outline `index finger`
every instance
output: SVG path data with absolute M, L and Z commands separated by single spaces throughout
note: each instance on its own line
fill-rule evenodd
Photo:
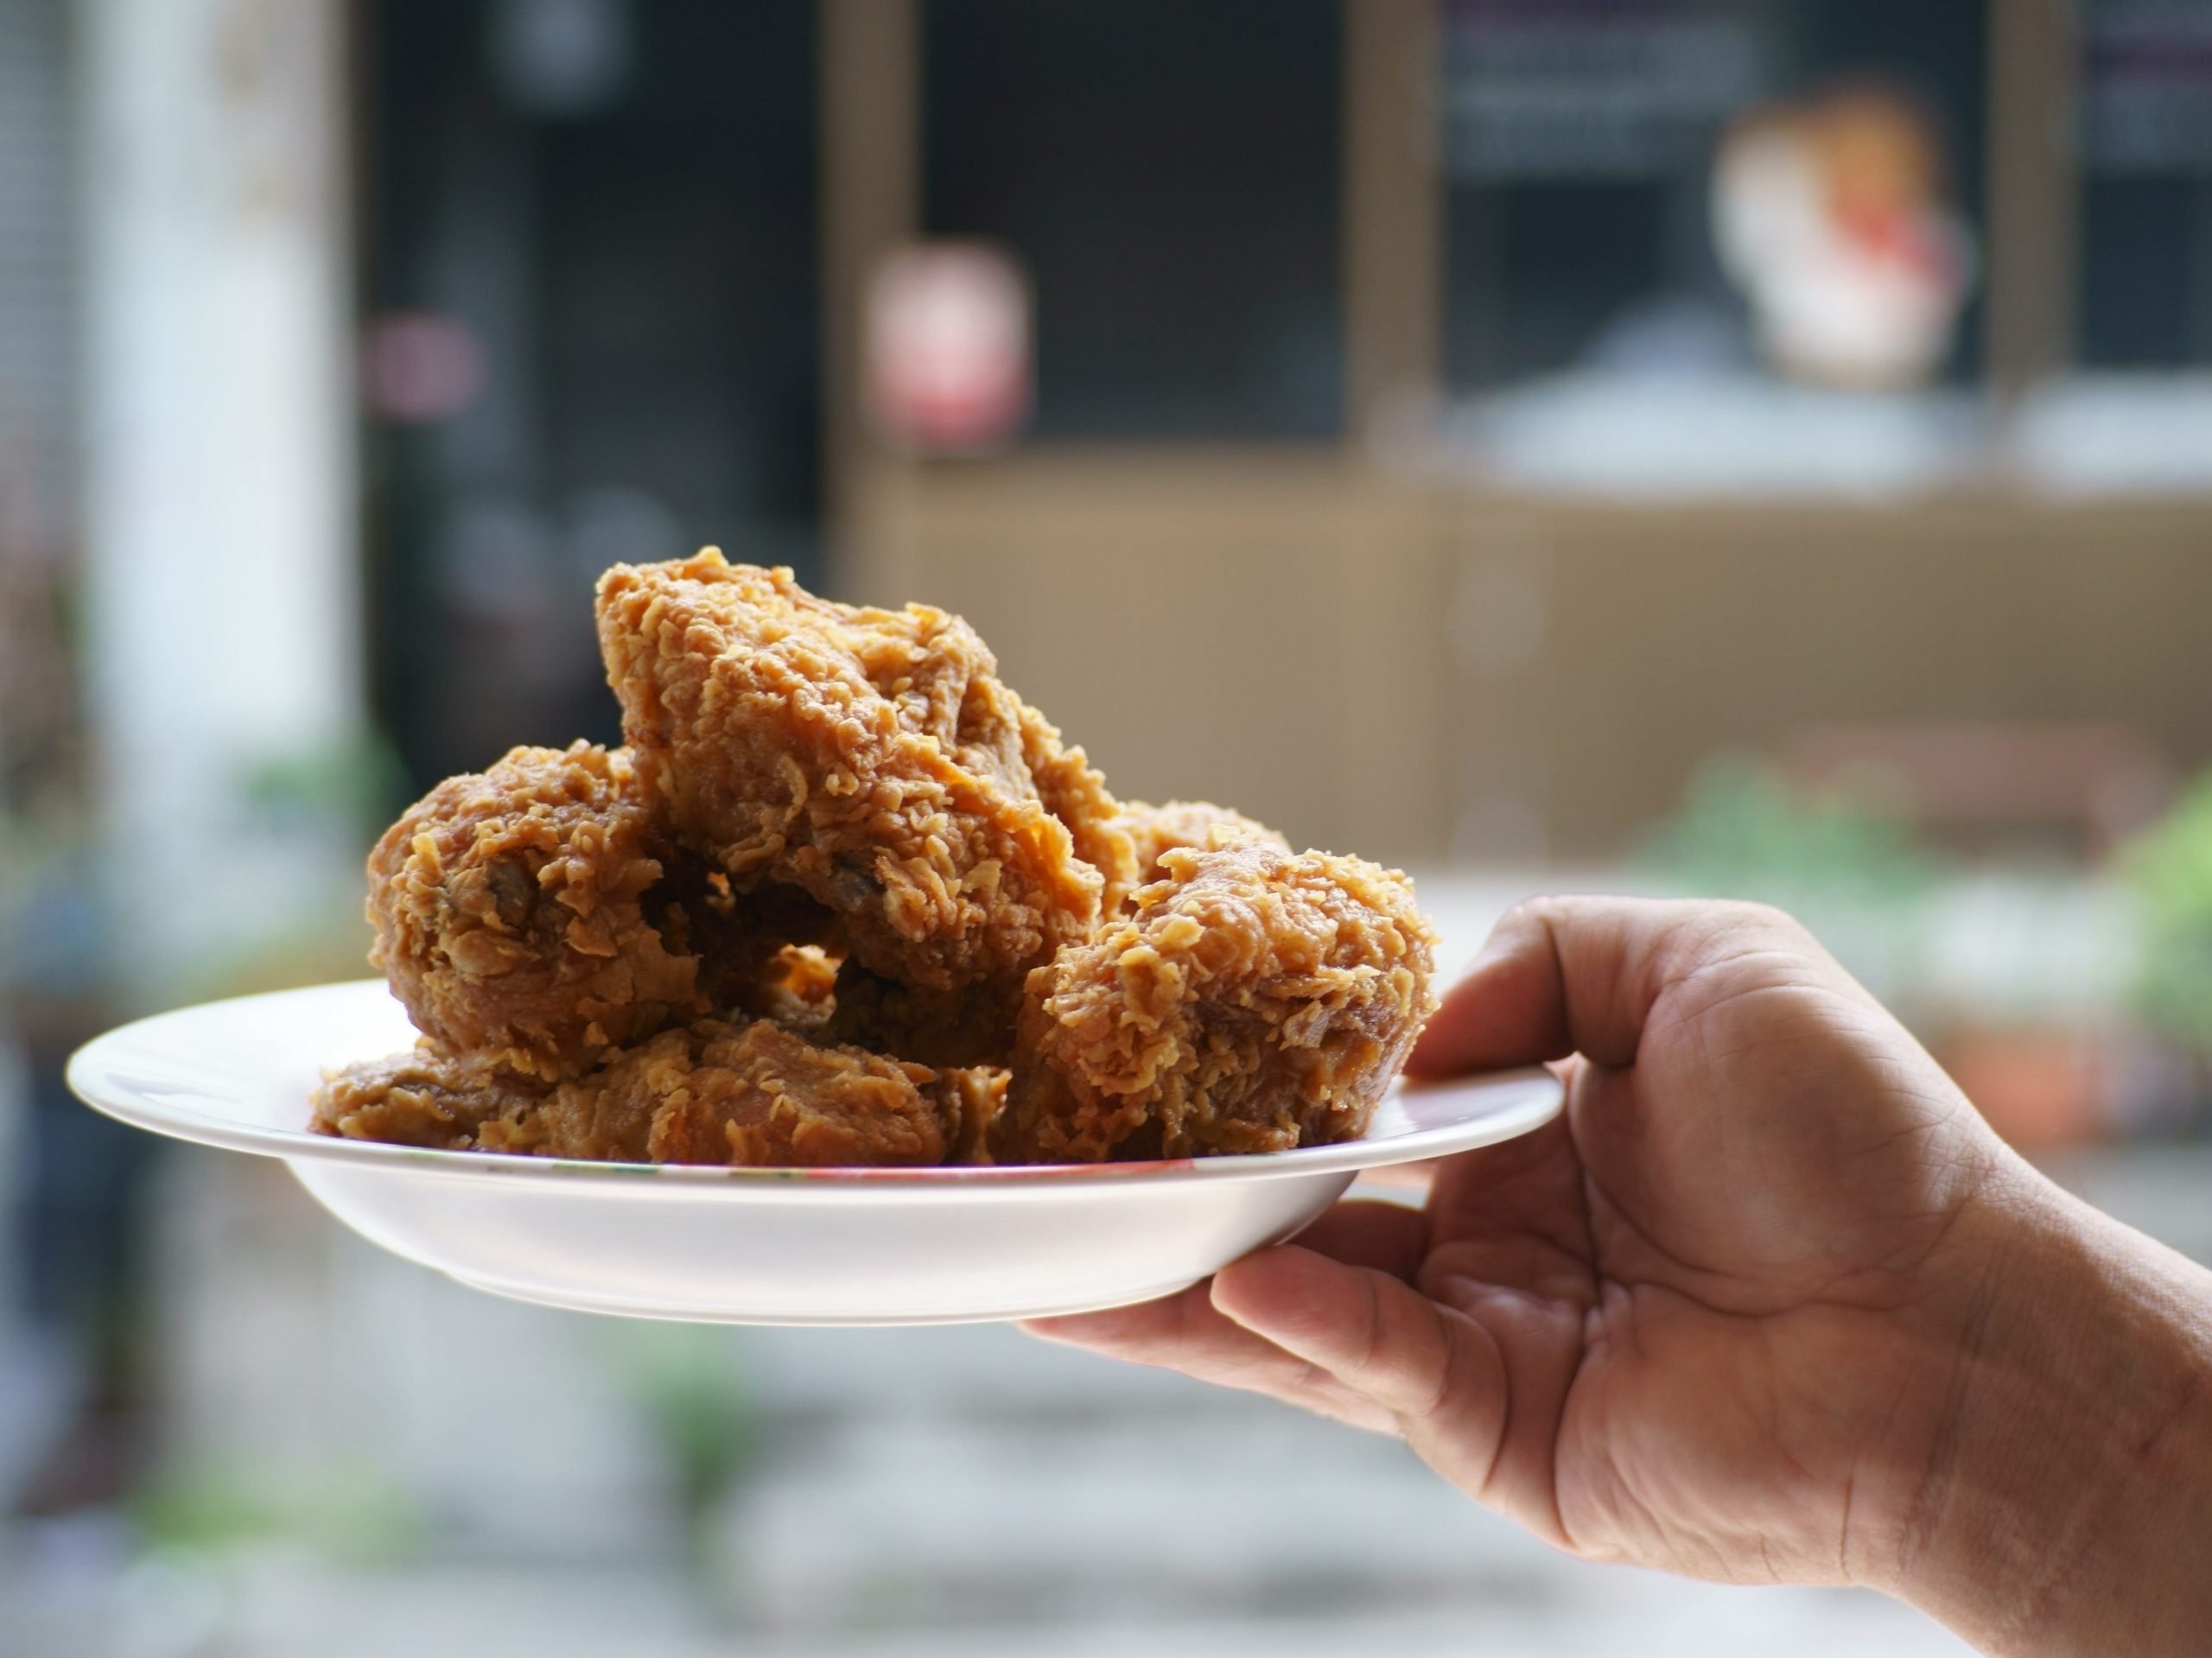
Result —
M 1034 1336 L 1140 1364 L 1174 1369 L 1204 1382 L 1261 1394 L 1366 1428 L 1389 1432 L 1395 1426 L 1388 1414 L 1303 1358 L 1295 1356 L 1221 1313 L 1213 1302 L 1214 1280 L 1207 1280 L 1160 1300 L 1096 1312 L 1025 1321 L 1021 1327 Z M 1298 1237 L 1303 1251 L 1401 1278 L 1410 1277 L 1419 1265 L 1427 1226 L 1421 1212 L 1389 1203 L 1350 1201 L 1338 1203 Z

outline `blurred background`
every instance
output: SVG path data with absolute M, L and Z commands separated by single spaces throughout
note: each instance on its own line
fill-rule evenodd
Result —
M 360 853 L 414 792 L 519 743 L 616 735 L 588 626 L 596 572 L 715 543 L 846 599 L 958 608 L 1126 795 L 1221 798 L 1317 843 L 1412 867 L 1459 961 L 1513 899 L 1544 886 L 1728 893 L 1790 905 L 1905 1015 L 2007 1134 L 2094 1201 L 2200 1256 L 2212 1245 L 2212 5 L 2191 0 L 0 0 L 0 1651 L 32 1655 L 1239 1653 L 1961 1651 L 1904 1610 L 1853 1593 L 1717 1591 L 1560 1561 L 1452 1496 L 1395 1446 L 1025 1342 L 1006 1329 L 783 1333 L 626 1324 L 490 1301 L 343 1236 L 274 1166 L 151 1143 L 69 1101 L 61 1062 L 103 1026 L 164 1005 L 361 972 Z

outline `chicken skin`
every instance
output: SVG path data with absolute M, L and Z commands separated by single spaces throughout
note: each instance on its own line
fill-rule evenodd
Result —
M 1130 876 L 1109 908 L 1109 913 L 1139 886 L 1161 879 L 1165 873 L 1161 860 L 1166 853 L 1178 848 L 1205 848 L 1215 827 L 1226 827 L 1287 852 L 1293 849 L 1286 838 L 1278 832 L 1236 811 L 1206 802 L 1177 800 L 1157 805 L 1134 800 L 1121 804 L 1116 823 L 1131 842 Z
M 327 1135 L 440 1149 L 474 1150 L 485 1124 L 497 1118 L 517 1122 L 533 1116 L 550 1096 L 554 1085 L 540 1078 L 518 1074 L 490 1054 L 448 1054 L 426 1041 L 407 1052 L 359 1064 L 330 1075 L 314 1096 L 311 1128 Z
M 1003 1161 L 1088 1161 L 1276 1151 L 1360 1135 L 1431 1007 L 1433 938 L 1404 875 L 1357 860 L 1314 852 L 1295 855 L 1230 825 L 1215 825 L 1205 849 L 1173 848 L 1160 856 L 1163 878 L 1138 890 L 1128 912 L 1030 975 L 1007 1106 L 994 1128 L 994 1153 Z
M 807 594 L 786 571 L 729 564 L 711 549 L 681 563 L 613 568 L 599 584 L 599 636 L 629 741 L 673 829 L 743 888 L 766 878 L 799 886 L 840 918 L 852 955 L 874 973 L 930 990 L 984 986 L 1012 1006 L 1025 973 L 1091 929 L 1103 880 L 1038 786 L 1042 768 L 1065 810 L 1088 810 L 1080 759 L 997 678 L 995 658 L 964 621 L 923 605 L 895 612 L 842 606 Z
M 519 1071 L 552 1077 L 578 1071 L 612 1048 L 649 1034 L 671 1020 L 705 1014 L 696 959 L 649 916 L 645 899 L 664 875 L 665 850 L 647 797 L 627 754 L 580 742 L 565 750 L 516 748 L 483 773 L 449 778 L 401 816 L 370 854 L 368 915 L 377 934 L 371 962 L 383 969 L 418 1029 L 451 1051 L 486 1052 Z
M 820 1046 L 766 1020 L 741 1026 L 709 1020 L 664 1033 L 613 1060 L 601 1074 L 559 1087 L 541 1112 L 543 1154 L 571 1158 L 754 1166 L 908 1166 L 941 1164 L 962 1139 L 963 1098 L 956 1094 L 951 1121 L 934 1070 L 847 1047 Z
M 613 1055 L 599 1070 L 556 1083 L 519 1075 L 483 1054 L 449 1055 L 427 1045 L 409 1054 L 357 1064 L 329 1077 L 315 1096 L 313 1128 L 330 1135 L 454 1150 L 480 1150 L 601 1160 L 756 1166 L 908 1166 L 975 1159 L 1007 1085 L 1002 1070 L 939 1070 L 849 1047 L 819 1045 L 766 1019 L 740 1024 L 702 1020 Z

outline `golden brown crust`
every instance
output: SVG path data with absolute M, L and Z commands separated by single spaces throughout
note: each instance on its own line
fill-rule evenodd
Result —
M 477 1146 L 479 1132 L 493 1119 L 524 1120 L 534 1114 L 550 1093 L 550 1084 L 517 1073 L 489 1055 L 448 1055 L 426 1041 L 408 1052 L 361 1063 L 329 1075 L 314 1096 L 310 1127 L 315 1134 L 442 1149 L 469 1149 Z
M 600 588 L 600 635 L 633 749 L 517 749 L 482 775 L 448 779 L 393 825 L 370 858 L 375 955 L 426 1039 L 416 1051 L 334 1075 L 315 1099 L 318 1132 L 422 1146 L 593 1159 L 822 1166 L 1108 1159 L 1267 1150 L 1358 1134 L 1428 1008 L 1431 939 L 1403 877 L 1353 860 L 1290 852 L 1264 825 L 1205 803 L 1118 803 L 1084 754 L 999 681 L 990 652 L 961 619 L 919 605 L 893 613 L 836 605 L 803 592 L 787 571 L 730 566 L 712 549 L 690 561 L 609 570 Z
M 988 1164 L 992 1160 L 988 1149 L 995 1121 L 1003 1107 L 1010 1080 L 1009 1070 L 998 1065 L 945 1068 L 938 1071 L 934 1087 L 948 1134 L 948 1164 Z
M 1165 872 L 1161 861 L 1166 852 L 1179 848 L 1204 848 L 1210 845 L 1212 831 L 1218 828 L 1257 839 L 1288 853 L 1294 849 L 1282 834 L 1236 810 L 1207 802 L 1175 800 L 1157 805 L 1135 800 L 1121 804 L 1116 824 L 1131 842 L 1133 874 L 1117 896 L 1125 899 L 1138 887 L 1162 879 Z
M 787 945 L 765 964 L 753 981 L 745 1009 L 756 1017 L 770 1020 L 814 1041 L 842 1042 L 849 1039 L 830 1032 L 840 969 L 838 962 L 819 945 Z
M 1043 744 L 980 639 L 961 619 L 921 605 L 894 612 L 840 606 L 804 593 L 785 571 L 730 565 L 712 550 L 676 563 L 612 569 L 599 584 L 599 626 L 604 655 L 640 767 L 681 835 L 702 848 L 741 887 L 768 877 L 799 886 L 841 917 L 854 955 L 874 971 L 928 988 L 949 989 L 986 981 L 1012 986 L 1061 944 L 1084 935 L 1096 917 L 1101 880 L 1039 796 L 1027 751 Z
M 328 1077 L 315 1096 L 315 1133 L 449 1150 L 485 1150 L 601 1160 L 730 1164 L 751 1166 L 916 1166 L 982 1159 L 982 1140 L 1005 1093 L 1007 1072 L 988 1068 L 938 1070 L 854 1049 L 817 1043 L 766 1020 L 740 1024 L 709 1020 L 661 1033 L 584 1076 L 557 1083 L 518 1074 L 485 1054 L 448 1055 L 425 1043 L 411 1052 L 353 1065 Z
M 1164 878 L 1137 891 L 1131 911 L 1033 973 L 1027 984 L 1011 1089 L 994 1140 L 1001 1161 L 1081 1161 L 1278 1150 L 1357 1137 L 1429 1012 L 1433 940 L 1404 875 L 1356 860 L 1313 852 L 1296 856 L 1230 828 L 1214 829 L 1208 849 L 1172 848 L 1163 855 Z
M 818 1045 L 766 1020 L 741 1026 L 706 1020 L 683 1030 L 664 1032 L 591 1077 L 562 1085 L 540 1111 L 544 1154 L 598 1159 L 760 1166 L 907 1166 L 941 1164 L 960 1137 L 964 1121 L 951 1120 L 934 1071 L 855 1049 Z
M 454 1051 L 483 1051 L 548 1077 L 577 1070 L 610 1048 L 648 1034 L 670 1020 L 706 1012 L 692 956 L 671 947 L 641 902 L 663 873 L 652 814 L 628 756 L 580 741 L 564 751 L 517 747 L 484 773 L 449 778 L 401 816 L 370 853 L 368 916 L 378 935 L 371 962 L 384 969 L 419 1030 Z
M 1045 807 L 1068 827 L 1077 855 L 1099 873 L 1102 881 L 1100 915 L 1109 915 L 1118 909 L 1122 897 L 1141 880 L 1144 864 L 1124 817 L 1125 808 L 1109 791 L 1103 774 L 1090 765 L 1082 746 L 1064 745 L 1059 731 L 1038 711 L 1023 703 L 1020 708 L 1024 758 Z

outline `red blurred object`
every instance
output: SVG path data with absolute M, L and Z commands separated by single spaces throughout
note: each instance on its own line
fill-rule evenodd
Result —
M 2107 1139 L 2112 1125 L 2110 1064 L 2104 1045 L 2093 1033 L 2073 1031 L 1972 1027 L 1955 1032 L 1939 1045 L 1939 1056 L 1953 1079 L 2005 1140 L 2023 1152 L 2039 1153 Z
M 1799 734 L 1780 754 L 1783 771 L 1795 783 L 1813 790 L 1846 789 L 1858 809 L 1906 817 L 1925 829 L 2063 827 L 2075 833 L 2083 856 L 2098 861 L 2158 817 L 2172 800 L 2176 777 L 2169 759 L 2137 730 L 2111 721 L 1909 721 L 1813 727 Z
M 483 391 L 488 372 L 485 351 L 473 332 L 459 320 L 438 313 L 408 311 L 385 314 L 372 321 L 365 335 L 362 367 L 364 398 L 371 412 L 387 420 L 411 423 L 432 423 L 448 419 L 466 410 Z
M 897 448 L 931 453 L 971 454 L 998 447 L 1020 432 L 1031 403 L 1031 335 L 1028 287 L 1010 256 L 985 244 L 939 242 L 917 245 L 891 257 L 880 270 L 869 293 L 867 314 L 866 391 L 868 408 L 881 437 Z

